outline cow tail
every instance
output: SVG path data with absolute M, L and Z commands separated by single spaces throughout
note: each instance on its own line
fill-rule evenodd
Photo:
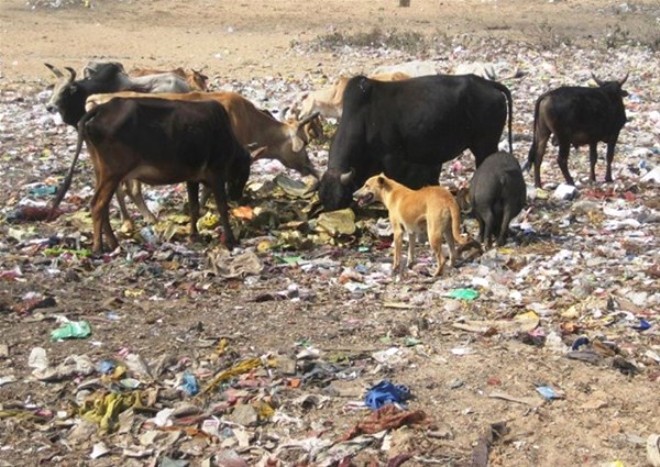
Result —
M 81 151 L 84 138 L 85 128 L 85 124 L 97 113 L 96 111 L 97 107 L 84 115 L 77 124 L 78 137 L 75 154 L 67 176 L 60 187 L 52 203 L 48 217 L 51 220 L 56 217 L 56 212 L 60 204 L 67 192 L 71 184 L 75 167 Z
M 513 107 L 512 96 L 510 90 L 505 86 L 503 86 L 504 91 L 503 91 L 506 97 L 508 105 L 508 135 L 509 151 L 512 156 L 513 154 L 512 131 Z
M 513 154 L 512 131 L 513 108 L 513 104 L 512 97 L 511 93 L 507 86 L 495 81 L 487 81 L 497 89 L 504 94 L 507 102 L 508 124 L 508 138 L 509 150 L 510 154 Z
M 529 151 L 528 156 L 527 162 L 523 165 L 522 170 L 529 170 L 534 163 L 537 149 L 537 124 L 539 116 L 540 103 L 545 95 L 545 93 L 536 100 L 534 109 L 533 128 L 532 143 Z

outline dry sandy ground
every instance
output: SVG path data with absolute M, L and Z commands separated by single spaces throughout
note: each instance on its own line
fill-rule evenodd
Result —
M 82 7 L 79 1 L 61 0 L 63 6 L 57 9 L 49 8 L 57 0 L 4 0 L 0 8 L 0 71 L 7 80 L 50 77 L 42 62 L 79 68 L 92 58 L 118 59 L 130 66 L 168 67 L 177 66 L 204 68 L 211 74 L 240 79 L 266 75 L 301 76 L 309 72 L 337 73 L 338 61 L 327 53 L 291 54 L 290 47 L 293 42 L 304 43 L 336 31 L 347 35 L 379 28 L 385 31 L 412 31 L 438 39 L 463 34 L 474 39 L 504 37 L 525 43 L 558 43 L 565 38 L 574 42 L 604 39 L 608 34 L 650 43 L 658 40 L 658 8 L 655 0 L 639 0 L 627 3 L 614 1 L 476 0 L 412 1 L 410 8 L 400 8 L 396 0 L 336 0 L 318 1 L 273 0 L 217 1 L 131 0 L 91 1 L 89 8 Z M 374 67 L 383 59 L 374 58 Z

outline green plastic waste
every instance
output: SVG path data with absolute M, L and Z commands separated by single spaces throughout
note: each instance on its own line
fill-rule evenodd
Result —
M 448 293 L 448 297 L 456 299 L 470 301 L 474 300 L 479 297 L 479 291 L 469 288 L 460 288 L 452 290 Z
M 56 329 L 51 332 L 51 339 L 55 341 L 67 339 L 85 338 L 91 335 L 91 328 L 89 322 L 82 320 L 84 321 L 73 321 L 63 324 L 60 328 Z

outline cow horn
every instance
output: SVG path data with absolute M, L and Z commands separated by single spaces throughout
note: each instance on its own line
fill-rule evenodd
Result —
M 317 177 L 308 188 L 305 192 L 305 194 L 311 193 L 318 190 L 320 183 Z
M 319 116 L 320 114 L 321 113 L 317 111 L 308 116 L 302 120 L 298 122 L 298 126 L 299 128 L 303 126 Z
M 267 146 L 262 146 L 256 149 L 251 149 L 250 152 L 251 160 L 254 161 L 261 159 L 268 148 Z
M 286 115 L 290 108 L 290 106 L 287 106 L 285 107 L 279 111 L 278 115 L 279 115 L 281 121 L 285 121 L 286 119 Z
M 592 71 L 591 75 L 593 79 L 599 86 L 603 86 L 604 84 L 604 82 L 597 78 L 593 72 Z
M 354 177 L 354 170 L 352 167 L 349 172 L 343 173 L 340 175 L 339 180 L 342 185 L 347 185 L 351 182 Z
M 66 70 L 70 73 L 69 82 L 73 82 L 74 81 L 76 77 L 76 73 L 74 69 L 70 67 L 65 67 L 65 71 Z
M 484 69 L 484 73 L 487 79 L 491 80 L 492 81 L 497 81 L 497 76 L 493 67 L 485 67 Z
M 45 66 L 51 70 L 54 75 L 58 78 L 62 78 L 64 77 L 62 72 L 59 69 L 52 65 L 48 63 L 44 63 Z
M 627 72 L 623 79 L 619 81 L 619 85 L 622 86 L 623 86 L 623 85 L 627 80 L 629 76 L 629 72 Z

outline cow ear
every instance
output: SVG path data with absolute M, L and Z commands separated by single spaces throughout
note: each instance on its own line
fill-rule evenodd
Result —
M 292 139 L 292 149 L 294 152 L 298 152 L 302 150 L 304 147 L 304 142 L 300 137 L 296 136 L 295 135 Z
M 625 90 L 621 89 L 620 92 L 621 97 L 625 97 L 629 96 L 629 93 Z

